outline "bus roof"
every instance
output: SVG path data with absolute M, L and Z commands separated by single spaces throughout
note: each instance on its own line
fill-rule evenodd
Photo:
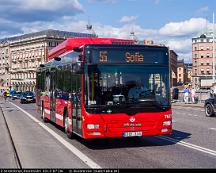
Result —
M 76 47 L 80 47 L 85 45 L 88 44 L 133 44 L 136 42 L 133 40 L 120 39 L 112 38 L 93 38 L 90 37 L 86 38 L 69 38 L 54 48 L 50 50 L 48 54 L 49 60 L 53 59 L 54 57 L 58 57 L 60 55 L 64 53 L 72 50 Z

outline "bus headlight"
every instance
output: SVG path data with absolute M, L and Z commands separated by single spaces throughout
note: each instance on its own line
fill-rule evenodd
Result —
M 163 124 L 163 126 L 170 126 L 171 125 L 171 121 L 164 121 Z
M 99 129 L 99 124 L 87 124 L 87 129 Z

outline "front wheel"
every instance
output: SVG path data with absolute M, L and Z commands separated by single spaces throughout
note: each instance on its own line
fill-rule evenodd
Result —
M 214 112 L 213 108 L 211 104 L 207 104 L 205 107 L 205 113 L 207 117 L 210 117 L 214 116 L 215 113 Z
M 68 138 L 71 139 L 73 138 L 73 132 L 70 132 L 69 128 L 70 126 L 70 122 L 69 124 L 70 119 L 69 119 L 67 111 L 66 112 L 64 118 L 64 126 L 65 132 Z

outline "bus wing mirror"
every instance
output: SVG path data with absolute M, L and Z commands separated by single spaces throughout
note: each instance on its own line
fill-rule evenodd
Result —
M 54 57 L 54 60 L 57 61 L 61 61 L 61 58 L 59 57 Z
M 82 52 L 83 49 L 79 47 L 75 47 L 74 46 L 73 51 L 78 52 Z

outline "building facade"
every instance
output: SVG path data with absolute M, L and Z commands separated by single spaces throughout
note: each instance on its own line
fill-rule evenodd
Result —
M 212 32 L 208 31 L 204 32 L 205 33 L 200 34 L 200 36 L 192 38 L 192 64 L 193 62 L 192 69 L 192 79 L 193 85 L 197 86 L 199 88 L 208 88 L 212 85 L 213 79 L 212 81 L 213 69 L 213 36 Z
M 5 89 L 10 86 L 10 80 L 9 65 L 10 61 L 9 60 L 10 51 L 9 47 L 9 43 L 6 41 L 0 43 L 0 89 Z
M 8 81 L 10 82 L 7 84 L 16 90 L 25 91 L 27 90 L 34 91 L 36 82 L 36 70 L 39 65 L 44 63 L 48 61 L 48 51 L 56 46 L 68 38 L 79 37 L 95 37 L 97 36 L 92 34 L 78 33 L 70 32 L 55 30 L 47 30 L 34 33 L 27 34 L 15 37 L 7 38 L 9 52 L 7 62 L 9 67 L 7 68 L 9 69 L 6 76 L 8 75 Z
M 170 71 L 171 75 L 170 79 L 171 81 L 170 80 L 171 87 L 178 85 L 177 84 L 177 62 L 178 56 L 175 52 L 174 50 L 170 50 L 170 65 L 171 71 L 170 69 L 171 73 Z
M 185 63 L 185 66 L 187 75 L 186 82 L 188 83 L 192 83 L 192 63 Z
M 178 60 L 177 65 L 177 85 L 181 85 L 186 83 L 187 79 L 187 70 L 185 66 L 184 60 Z

